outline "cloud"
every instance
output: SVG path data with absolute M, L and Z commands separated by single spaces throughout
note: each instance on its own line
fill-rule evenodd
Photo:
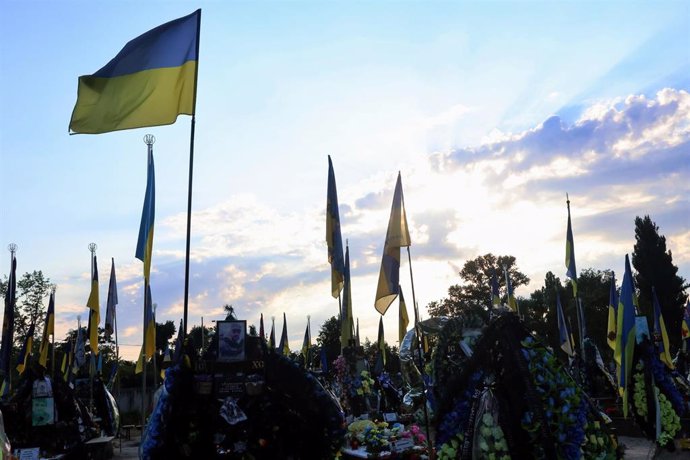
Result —
M 376 337 L 377 315 L 372 305 L 395 181 L 400 168 L 411 235 L 416 297 L 425 316 L 425 305 L 446 295 L 448 286 L 461 282 L 457 274 L 466 261 L 487 253 L 516 256 L 519 268 L 533 280 L 517 292 L 525 296 L 542 285 L 547 270 L 564 279 L 565 193 L 570 195 L 578 267 L 622 270 L 622 259 L 634 246 L 634 217 L 649 214 L 659 226 L 683 274 L 690 270 L 688 219 L 690 204 L 690 95 L 684 90 L 663 89 L 650 98 L 636 95 L 589 104 L 571 124 L 554 115 L 533 128 L 517 133 L 494 131 L 480 145 L 459 147 L 421 157 L 424 161 L 396 164 L 393 170 L 364 172 L 349 183 L 340 182 L 340 211 L 343 239 L 349 241 L 355 315 L 359 318 L 363 336 Z M 299 347 L 307 315 L 311 316 L 314 337 L 323 321 L 337 313 L 337 301 L 330 296 L 330 269 L 326 256 L 324 199 L 321 195 L 287 211 L 246 192 L 194 212 L 189 309 L 190 325 L 224 317 L 223 305 L 231 303 L 240 317 L 255 325 L 263 312 L 268 331 L 271 317 L 275 315 L 279 334 L 284 311 L 288 317 L 291 347 Z M 186 215 L 179 214 L 162 218 L 156 230 L 152 283 L 154 299 L 160 306 L 158 320 L 178 320 L 183 314 L 184 252 L 179 250 L 186 231 Z M 122 310 L 140 313 L 141 283 L 140 264 L 122 268 Z M 410 289 L 407 258 L 403 249 L 401 283 L 408 298 Z M 384 319 L 391 343 L 396 330 L 394 314 Z M 438 116 L 443 120 L 467 115 L 459 109 Z M 132 332 L 135 341 L 142 331 L 138 326 Z
M 680 146 L 682 151 L 686 151 L 690 136 L 690 95 L 685 91 L 666 88 L 658 92 L 655 98 L 649 99 L 644 96 L 630 96 L 621 101 L 609 101 L 595 104 L 584 110 L 582 115 L 572 126 L 568 126 L 557 116 L 550 117 L 537 127 L 504 140 L 475 147 L 466 147 L 433 155 L 431 161 L 436 170 L 441 171 L 459 169 L 493 171 L 488 177 L 494 184 L 516 176 L 508 186 L 556 177 L 569 177 L 585 175 L 598 169 L 610 170 L 631 163 L 638 165 L 643 156 L 651 155 L 661 159 L 667 154 L 676 157 L 674 153 Z

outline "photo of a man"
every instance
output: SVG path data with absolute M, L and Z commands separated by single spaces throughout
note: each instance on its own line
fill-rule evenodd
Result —
M 246 321 L 221 321 L 217 323 L 219 340 L 218 361 L 241 361 L 245 359 L 245 345 Z

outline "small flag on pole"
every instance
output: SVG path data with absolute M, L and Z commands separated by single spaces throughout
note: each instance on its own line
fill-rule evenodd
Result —
M 286 317 L 285 313 L 283 314 L 284 318 L 283 327 L 279 347 L 279 351 L 285 356 L 289 356 L 290 352 L 288 340 L 287 326 Z
M 404 200 L 400 172 L 397 178 L 382 258 L 375 300 L 375 308 L 381 315 L 385 314 L 388 308 L 398 294 L 400 261 L 400 247 L 409 247 L 411 243 L 404 205 Z
M 660 360 L 670 369 L 674 369 L 674 367 L 671 356 L 670 351 L 668 335 L 655 288 L 656 287 L 652 286 L 652 296 L 654 312 L 654 329 L 653 331 L 654 341 L 659 351 Z
M 614 358 L 618 366 L 618 381 L 619 393 L 622 397 L 624 417 L 627 417 L 628 411 L 628 402 L 631 386 L 630 378 L 636 333 L 635 320 L 634 291 L 632 275 L 628 256 L 626 253 L 625 260 L 625 269 L 621 287 L 621 290 L 617 315 L 617 323 L 616 348 L 614 352 Z
M 16 268 L 17 264 L 15 255 L 13 250 L 11 253 L 11 265 L 10 272 L 4 297 L 4 311 L 2 331 L 2 341 L 0 349 L 0 368 L 4 377 L 2 388 L 0 390 L 0 396 L 6 396 L 9 392 L 9 379 L 11 363 L 11 356 L 12 346 L 14 339 L 14 310 L 16 299 Z M 16 249 L 16 245 L 11 247 Z
M 684 313 L 683 320 L 681 326 L 681 336 L 683 340 L 690 338 L 690 298 L 686 304 L 684 309 Z
M 179 114 L 193 115 L 195 107 L 196 85 L 201 9 L 190 15 L 165 23 L 131 40 L 109 63 L 92 75 L 79 76 L 77 99 L 68 128 L 74 133 L 97 134 L 126 129 L 173 124 Z
M 272 317 L 272 322 L 271 329 L 269 337 L 269 344 L 268 342 L 269 351 L 274 352 L 275 350 L 276 343 L 275 336 L 275 319 L 276 318 Z
M 572 282 L 573 296 L 577 299 L 577 274 L 575 261 L 574 244 L 570 212 L 570 202 L 567 197 L 567 203 L 568 217 L 567 224 L 566 247 L 565 263 L 567 270 L 566 276 L 570 278 Z
M 310 323 L 309 316 L 307 324 L 305 331 L 303 343 L 301 353 L 304 358 L 305 368 L 309 368 L 309 358 L 311 347 Z
M 113 257 L 111 260 L 111 270 L 110 277 L 107 300 L 107 308 L 104 328 L 105 330 L 105 338 L 109 339 L 114 332 L 116 312 L 116 306 L 118 303 L 117 286 L 114 259 Z
M 260 319 L 259 336 L 262 341 L 265 340 L 265 335 L 264 324 L 263 315 L 261 312 Z
M 401 287 L 399 287 L 399 341 L 401 344 L 407 332 L 407 328 L 409 324 L 409 317 L 407 311 L 406 305 Z
M 89 308 L 89 316 L 88 331 L 89 343 L 92 353 L 98 354 L 98 328 L 100 321 L 99 287 L 98 282 L 98 272 L 96 255 L 94 253 L 93 258 L 92 281 L 90 294 L 86 304 Z
M 80 324 L 80 322 L 78 319 L 78 326 L 76 342 L 75 349 L 75 357 L 74 361 L 75 367 L 75 372 L 84 365 L 86 361 L 85 348 L 85 341 L 83 331 Z
M 345 267 L 343 256 L 343 249 L 339 213 L 339 209 L 334 171 L 330 156 L 328 156 L 328 162 L 329 166 L 328 177 L 327 203 L 326 218 L 326 238 L 328 249 L 328 260 L 331 265 L 331 293 L 334 298 L 338 297 L 344 285 Z
M 20 375 L 24 372 L 29 363 L 30 358 L 31 354 L 31 350 L 33 345 L 33 337 L 35 329 L 35 323 L 31 323 L 26 336 L 21 350 L 18 356 L 17 364 L 16 368 Z
M 558 290 L 556 290 L 556 303 L 560 345 L 564 352 L 566 352 L 570 357 L 574 357 L 574 342 L 566 322 Z
M 508 271 L 507 267 L 504 266 L 505 277 L 506 281 L 507 295 L 507 301 L 508 305 L 514 312 L 518 312 L 516 299 L 514 295 L 513 290 Z
M 135 374 L 139 374 L 143 372 L 144 369 L 145 359 L 144 345 L 143 344 L 141 350 L 140 348 L 140 352 L 136 365 L 135 370 Z
M 47 365 L 48 352 L 50 343 L 49 337 L 54 335 L 54 321 L 55 317 L 54 313 L 55 305 L 55 292 L 51 291 L 48 307 L 44 324 L 44 330 L 39 353 L 39 364 L 45 368 Z
M 382 320 L 382 315 L 380 319 L 378 331 L 378 337 L 377 346 L 379 350 L 384 368 L 386 364 L 386 352 L 385 345 L 384 328 Z
M 608 310 L 607 342 L 609 346 L 612 350 L 615 350 L 616 342 L 616 328 L 617 318 L 618 298 L 615 281 L 615 274 L 613 271 L 611 274 L 609 303 Z
M 499 306 L 501 303 L 498 280 L 495 271 L 494 271 L 492 275 L 491 282 L 491 305 L 495 307 Z
M 352 328 L 353 324 L 352 311 L 351 282 L 349 256 L 349 245 L 347 248 L 346 246 L 344 276 L 344 284 L 342 308 L 340 325 L 341 329 L 341 349 L 348 347 L 352 338 Z

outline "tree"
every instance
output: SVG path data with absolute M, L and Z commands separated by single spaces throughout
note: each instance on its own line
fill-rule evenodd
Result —
M 578 277 L 578 295 L 582 303 L 585 320 L 587 336 L 594 341 L 599 351 L 604 354 L 612 357 L 612 352 L 608 345 L 606 340 L 608 324 L 608 308 L 610 297 L 610 282 L 612 275 L 611 270 L 597 270 L 588 268 L 581 271 Z M 567 303 L 572 305 L 574 315 L 575 304 L 571 294 Z M 569 287 L 568 293 L 573 293 Z
M 44 300 L 49 293 L 51 286 L 50 279 L 44 276 L 41 270 L 37 271 L 27 272 L 17 280 L 17 296 L 14 311 L 14 348 L 21 348 L 31 323 L 35 321 L 34 341 L 34 345 L 40 342 L 44 325 L 46 308 L 44 304 Z M 3 281 L 0 281 L 0 292 L 3 297 L 5 296 L 7 287 L 7 278 Z
M 531 293 L 529 299 L 520 299 L 520 308 L 525 316 L 525 324 L 528 329 L 542 340 L 554 350 L 559 350 L 560 348 L 557 320 L 556 317 L 556 292 L 558 291 L 563 300 L 565 291 L 559 279 L 550 271 L 545 274 L 544 286 Z M 565 316 L 569 316 L 564 304 Z M 570 317 L 576 318 L 574 314 Z
M 690 286 L 685 279 L 677 275 L 678 269 L 673 263 L 671 250 L 667 250 L 665 237 L 659 234 L 659 227 L 647 215 L 643 218 L 635 217 L 635 237 L 636 241 L 632 257 L 632 264 L 636 271 L 635 278 L 636 285 L 639 291 L 639 306 L 642 313 L 647 315 L 652 320 L 652 288 L 654 285 L 664 319 L 672 349 L 680 346 L 680 332 L 683 315 L 683 309 L 688 297 L 684 291 Z
M 514 256 L 497 256 L 489 253 L 466 262 L 459 274 L 464 283 L 448 287 L 448 297 L 431 303 L 427 306 L 430 316 L 454 316 L 465 311 L 470 311 L 485 314 L 487 306 L 491 304 L 491 289 L 490 285 L 492 276 L 495 272 L 499 286 L 499 290 L 505 290 L 505 284 L 504 267 L 506 267 L 513 291 L 518 287 L 529 283 L 529 278 L 517 269 Z
M 176 327 L 173 321 L 169 320 L 164 323 L 160 323 L 156 322 L 155 326 L 156 326 L 155 336 L 156 344 L 156 350 L 164 351 L 169 344 L 170 340 L 174 336 L 176 331 Z
M 209 346 L 214 333 L 213 329 L 205 326 L 197 326 L 193 326 L 188 334 L 188 339 L 193 347 L 194 350 L 200 350 L 201 355 L 207 350 Z M 203 335 L 203 350 L 202 347 L 202 333 Z
M 329 366 L 340 355 L 340 323 L 337 317 L 333 316 L 325 321 L 321 326 L 316 341 L 318 345 L 326 350 L 326 355 Z

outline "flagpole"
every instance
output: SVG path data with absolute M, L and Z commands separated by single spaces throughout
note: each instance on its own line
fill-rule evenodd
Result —
M 201 20 L 201 11 L 200 9 L 197 18 L 197 27 L 196 48 L 197 64 L 195 69 L 194 84 L 193 107 L 193 112 L 191 121 L 190 140 L 189 172 L 188 185 L 188 197 L 187 216 L 186 239 L 185 268 L 184 301 L 184 312 L 183 317 L 184 321 L 183 338 L 186 336 L 188 315 L 189 276 L 190 254 L 191 219 L 192 199 L 193 171 L 194 150 L 195 130 L 195 119 L 197 95 L 198 70 L 199 64 L 199 52 Z
M 55 347 L 54 343 L 55 339 L 55 334 L 54 329 L 52 334 L 51 341 L 52 348 L 51 357 L 51 374 L 54 381 L 55 379 Z M 51 288 L 51 294 L 54 300 L 54 298 L 56 290 L 56 285 L 52 283 Z M 55 313 L 53 310 L 53 322 L 54 324 Z M 47 325 L 44 326 L 47 327 Z
M 154 342 L 154 351 L 152 359 L 153 369 L 153 382 L 154 392 L 156 391 L 157 387 L 157 358 L 156 360 L 157 351 Z M 153 314 L 154 330 L 156 322 L 155 318 L 156 318 L 155 314 L 157 306 L 156 302 L 153 305 Z
M 92 369 L 91 362 L 94 358 L 94 351 L 95 350 L 91 349 L 91 354 L 89 368 L 90 393 L 89 404 L 89 410 L 92 416 L 94 412 L 93 405 L 93 374 Z M 97 247 L 96 243 L 89 243 L 88 248 L 91 253 L 91 281 L 94 277 L 94 260 L 95 254 Z M 91 326 L 91 316 L 93 313 L 92 309 L 89 312 L 89 330 Z
M 147 319 L 146 315 L 147 309 L 147 288 L 149 284 L 149 280 L 146 273 L 146 263 L 145 261 L 144 274 L 144 288 L 143 311 L 143 334 L 141 355 L 142 363 L 142 396 L 141 409 L 142 431 L 143 432 L 145 424 L 145 411 L 146 406 L 145 402 L 146 396 L 146 355 L 145 351 L 147 330 Z M 143 137 L 144 142 L 147 146 L 147 151 L 150 155 L 151 158 L 153 154 L 152 149 L 156 139 L 154 135 L 148 134 Z M 152 257 L 151 253 L 148 257 Z
M 429 451 L 430 458 L 433 458 L 431 439 L 431 435 L 427 405 L 427 385 L 424 376 L 424 363 L 421 345 L 421 335 L 418 326 L 418 321 L 415 321 L 415 332 L 417 336 L 417 349 L 421 365 L 421 371 L 424 388 L 424 395 L 425 395 L 423 407 L 424 407 L 424 412 L 425 426 L 427 433 L 428 453 Z M 411 283 L 411 287 L 413 299 L 413 304 L 415 307 L 415 313 L 417 312 L 416 305 L 417 305 L 415 292 L 411 258 L 410 247 L 407 245 L 408 260 Z

